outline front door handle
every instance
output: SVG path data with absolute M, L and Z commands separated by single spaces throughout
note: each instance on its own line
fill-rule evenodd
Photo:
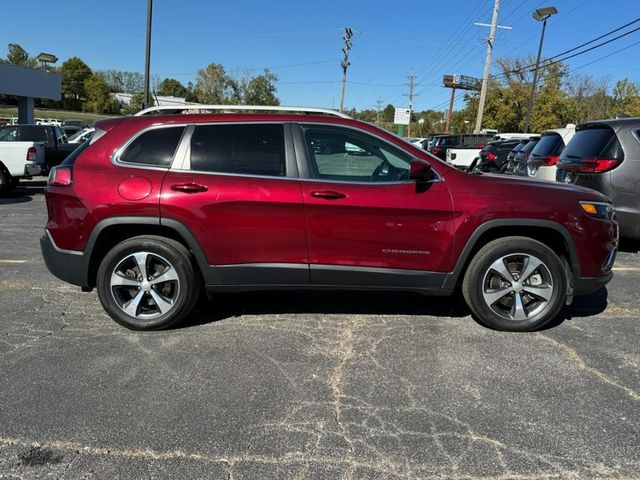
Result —
M 170 186 L 171 190 L 190 194 L 208 191 L 208 189 L 206 186 L 194 183 L 185 183 L 183 184 L 175 184 Z
M 315 198 L 320 198 L 332 200 L 337 199 L 346 198 L 347 195 L 342 193 L 330 190 L 325 190 L 327 191 L 315 191 L 311 192 L 311 196 Z

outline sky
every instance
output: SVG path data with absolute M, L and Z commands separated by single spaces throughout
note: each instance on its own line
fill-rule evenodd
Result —
M 416 77 L 414 110 L 446 109 L 451 91 L 442 86 L 442 75 L 454 73 L 482 77 L 489 28 L 474 26 L 474 22 L 490 23 L 494 0 L 395 0 L 325 0 L 321 1 L 289 0 L 154 0 L 153 5 L 151 75 L 174 78 L 185 84 L 195 80 L 196 72 L 210 63 L 221 63 L 229 73 L 239 77 L 259 74 L 267 67 L 278 76 L 277 93 L 283 105 L 337 108 L 340 100 L 341 66 L 344 26 L 354 30 L 345 103 L 346 108 L 375 108 L 378 100 L 384 105 L 408 106 L 408 75 L 413 71 Z M 123 70 L 143 72 L 144 67 L 147 0 L 57 0 L 1 0 L 4 23 L 0 32 L 0 56 L 6 56 L 7 43 L 18 43 L 32 55 L 45 52 L 59 56 L 58 65 L 72 56 L 79 56 L 94 70 Z M 535 55 L 542 25 L 530 16 L 536 8 L 554 5 L 560 12 L 549 20 L 545 36 L 543 57 L 556 55 L 640 17 L 640 0 L 501 0 L 498 23 L 513 28 L 499 31 L 492 58 Z M 597 79 L 608 78 L 612 81 L 626 77 L 640 83 L 640 42 L 640 31 L 567 61 L 572 74 L 588 74 Z M 464 106 L 460 98 L 455 108 Z

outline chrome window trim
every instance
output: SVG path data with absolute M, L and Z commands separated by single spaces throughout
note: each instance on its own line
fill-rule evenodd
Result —
M 413 160 L 427 161 L 415 157 L 415 156 L 378 135 L 356 127 L 349 125 L 331 123 L 317 122 L 296 122 L 301 129 L 306 125 L 313 125 L 335 127 L 353 130 L 358 133 L 370 136 L 386 144 L 390 144 L 395 149 L 400 150 Z M 347 180 L 337 180 L 314 178 L 300 178 L 301 181 L 312 181 L 326 183 L 353 184 L 360 185 L 373 185 L 406 184 L 416 184 L 415 180 L 403 180 L 392 182 L 379 182 L 361 181 L 355 180 L 351 181 Z M 434 169 L 430 162 L 426 162 L 432 167 L 432 172 L 436 175 L 435 179 L 420 183 L 425 184 L 444 182 L 442 175 Z M 305 158 L 308 164 L 311 160 L 306 151 Z M 304 132 L 301 132 L 305 141 L 305 147 L 308 149 L 304 136 Z
M 189 125 L 188 123 L 181 123 L 177 124 L 170 124 L 152 125 L 141 130 L 129 138 L 126 142 L 116 149 L 114 153 L 111 156 L 111 163 L 116 166 L 127 168 L 132 168 L 148 170 L 165 171 L 169 170 L 175 161 L 177 153 L 182 143 L 182 140 Z M 178 142 L 172 159 L 167 166 L 163 166 L 139 163 L 127 162 L 120 160 L 120 156 L 127 148 L 134 141 L 139 137 L 149 131 L 165 128 L 179 128 L 183 128 L 183 132 L 181 137 Z

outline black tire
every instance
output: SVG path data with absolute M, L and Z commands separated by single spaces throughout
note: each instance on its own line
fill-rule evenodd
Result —
M 161 236 L 137 236 L 119 243 L 106 254 L 99 267 L 97 274 L 97 289 L 99 298 L 105 311 L 118 323 L 132 330 L 158 330 L 172 327 L 184 319 L 196 304 L 201 290 L 201 281 L 195 270 L 192 258 L 188 250 L 178 242 Z M 146 281 L 142 278 L 138 260 L 143 261 Z
M 8 193 L 15 187 L 15 183 L 13 183 L 13 177 L 9 173 L 5 166 L 0 163 L 0 194 Z
M 545 244 L 527 237 L 512 236 L 492 241 L 480 249 L 470 262 L 463 281 L 462 292 L 467 304 L 480 322 L 493 329 L 507 331 L 534 331 L 540 329 L 556 317 L 566 302 L 567 286 L 567 279 L 562 260 Z

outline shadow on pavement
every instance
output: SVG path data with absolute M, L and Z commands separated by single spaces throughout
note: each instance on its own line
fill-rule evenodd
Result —
M 461 294 L 457 293 L 449 297 L 430 296 L 409 292 L 319 291 L 263 291 L 252 292 L 216 294 L 211 300 L 201 302 L 191 315 L 178 328 L 187 328 L 245 315 L 292 314 L 337 314 L 427 316 L 461 318 L 471 314 Z M 564 308 L 556 319 L 544 327 L 544 329 L 554 328 L 564 322 L 597 315 L 606 310 L 608 293 L 605 287 L 589 295 L 576 296 L 572 305 Z
M 320 291 L 293 291 L 269 291 L 217 294 L 209 301 L 203 301 L 191 315 L 177 328 L 182 328 L 205 324 L 244 315 L 295 314 L 350 314 L 427 316 L 464 317 L 471 314 L 460 294 L 449 297 L 427 296 L 418 293 L 406 292 Z
M 46 181 L 39 181 L 33 181 L 21 182 L 11 191 L 7 193 L 0 193 L 0 205 L 4 205 L 26 203 L 32 201 L 35 196 L 43 195 L 45 191 Z
M 640 251 L 640 241 L 631 239 L 621 238 L 620 241 L 618 250 L 621 252 L 636 253 Z

